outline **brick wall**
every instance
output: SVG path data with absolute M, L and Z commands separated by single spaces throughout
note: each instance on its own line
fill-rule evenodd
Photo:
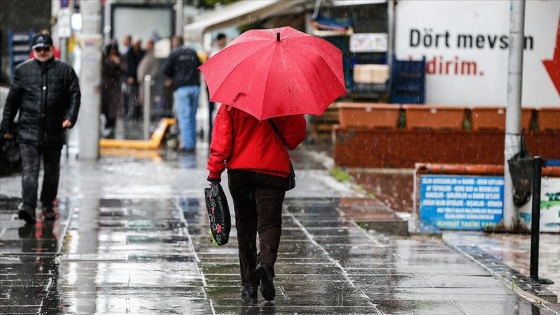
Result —
M 416 162 L 433 163 L 500 164 L 504 164 L 504 132 L 495 130 L 474 131 L 452 130 L 401 130 L 349 129 L 335 129 L 335 162 L 336 166 L 372 168 L 413 168 Z M 539 155 L 546 159 L 560 159 L 560 132 L 524 132 L 523 135 L 532 155 Z

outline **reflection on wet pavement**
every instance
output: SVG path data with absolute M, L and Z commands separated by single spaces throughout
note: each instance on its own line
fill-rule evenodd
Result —
M 405 187 L 402 197 L 384 192 L 375 195 L 379 198 L 366 198 L 354 192 L 343 191 L 328 179 L 328 172 L 315 160 L 296 157 L 295 162 L 310 168 L 298 172 L 299 187 L 288 193 L 283 214 L 283 235 L 278 258 L 275 281 L 277 300 L 267 304 L 260 296 L 256 304 L 246 304 L 241 301 L 236 230 L 232 227 L 230 243 L 222 247 L 214 247 L 209 234 L 207 213 L 203 202 L 202 187 L 206 186 L 205 153 L 198 150 L 195 155 L 172 157 L 172 162 L 153 161 L 149 162 L 111 157 L 108 163 L 91 164 L 70 162 L 63 171 L 60 195 L 73 197 L 62 201 L 60 215 L 51 233 L 38 223 L 34 232 L 23 229 L 20 236 L 21 221 L 14 217 L 14 205 L 0 209 L 0 313 L 91 314 L 303 314 L 503 314 L 508 315 L 555 314 L 548 305 L 532 304 L 499 281 L 489 272 L 461 253 L 446 246 L 440 238 L 425 236 L 401 237 L 361 228 L 359 222 L 393 220 L 398 219 L 387 200 L 404 206 L 397 211 L 406 211 L 408 205 L 397 201 L 408 194 Z M 397 181 L 398 173 L 379 175 L 376 183 Z
M 232 231 L 230 244 L 221 248 L 214 247 L 208 233 L 208 218 L 201 198 L 175 199 L 99 199 L 92 202 L 97 208 L 94 229 L 83 229 L 80 218 L 87 207 L 84 199 L 74 209 L 61 256 L 53 265 L 56 240 L 49 232 L 24 231 L 19 256 L 30 258 L 29 269 L 9 267 L 18 279 L 28 279 L 29 283 L 3 294 L 3 301 L 10 299 L 20 305 L 14 313 L 24 312 L 28 304 L 42 311 L 49 310 L 48 314 L 168 314 L 474 314 L 532 314 L 530 303 L 497 281 L 486 271 L 443 244 L 439 239 L 394 237 L 360 228 L 355 222 L 355 218 L 375 220 L 388 210 L 378 201 L 349 198 L 287 198 L 283 219 L 283 236 L 277 264 L 275 284 L 278 292 L 275 303 L 266 303 L 260 297 L 256 304 L 241 303 L 235 227 Z M 96 250 L 84 251 L 79 248 L 94 244 Z M 44 249 L 51 253 L 46 260 L 39 253 Z M 538 308 L 539 314 L 554 314 L 545 308 Z M 37 256 L 41 257 L 40 273 L 37 269 Z M 355 212 L 360 207 L 368 207 L 370 211 Z M 55 242 L 45 242 L 44 237 Z M 24 253 L 34 251 L 31 256 Z
M 357 184 L 363 186 L 365 190 L 373 194 L 388 207 L 397 212 L 413 212 L 413 179 L 414 175 L 413 170 L 374 169 L 350 169 L 349 173 Z
M 65 234 L 70 212 L 68 200 L 61 200 L 58 209 L 59 219 L 55 221 L 43 221 L 39 219 L 36 224 L 23 224 L 18 220 L 6 220 L 18 215 L 11 209 L 22 200 L 16 199 L 8 201 L 4 198 L 0 210 L 0 246 L 0 313 L 5 314 L 39 313 L 46 314 L 60 314 L 61 310 L 59 294 L 57 288 L 59 269 L 59 263 L 57 255 L 60 251 L 62 240 L 61 235 Z

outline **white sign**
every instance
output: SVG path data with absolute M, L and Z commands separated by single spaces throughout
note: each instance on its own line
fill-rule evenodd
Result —
M 59 10 L 58 15 L 57 24 L 58 36 L 61 38 L 67 38 L 71 37 L 72 32 L 71 23 L 71 17 L 72 13 L 70 8 L 63 8 Z
M 540 225 L 540 232 L 552 232 L 556 233 L 560 232 L 560 178 L 543 177 L 541 180 Z M 530 200 L 527 207 L 524 206 L 519 212 L 519 215 L 522 220 L 521 223 L 525 224 L 526 228 L 531 229 L 532 211 L 532 200 Z
M 350 35 L 350 51 L 355 53 L 368 52 L 383 52 L 387 51 L 387 40 L 388 36 L 384 33 L 358 33 Z
M 396 35 L 395 49 L 397 58 L 407 60 L 411 58 L 417 60 L 426 57 L 426 103 L 441 105 L 486 105 L 491 106 L 506 105 L 507 89 L 510 1 L 438 1 L 404 0 L 397 3 L 396 10 Z M 528 107 L 560 107 L 560 76 L 558 72 L 560 61 L 560 1 L 527 1 L 525 19 L 525 45 L 523 74 L 522 105 Z

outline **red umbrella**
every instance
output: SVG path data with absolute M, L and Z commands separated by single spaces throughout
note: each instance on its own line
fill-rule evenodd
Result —
M 263 121 L 271 117 L 298 114 L 308 114 L 321 115 L 332 102 L 340 96 L 346 94 L 341 51 L 326 40 L 296 30 L 290 27 L 272 29 L 250 30 L 237 37 L 228 46 L 204 63 L 200 68 L 204 75 L 209 89 L 211 101 L 227 104 L 242 110 Z

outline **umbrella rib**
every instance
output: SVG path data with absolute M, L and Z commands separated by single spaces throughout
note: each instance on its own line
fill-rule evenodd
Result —
M 311 85 L 309 81 L 309 77 L 303 75 L 303 78 L 305 79 L 305 83 L 310 90 L 311 90 Z M 300 65 L 296 61 L 296 63 L 298 66 L 298 70 L 303 74 L 305 74 L 304 73 Z M 298 60 L 291 51 L 288 51 L 288 53 L 292 56 L 293 60 Z M 312 93 L 316 105 L 318 104 L 316 94 L 314 93 Z M 317 55 L 321 58 L 323 57 L 319 54 L 315 54 Z M 306 57 L 308 57 L 305 55 L 300 55 Z M 320 110 L 322 109 L 318 108 L 316 109 Z M 310 58 L 305 58 L 308 59 Z M 311 53 L 313 53 L 312 51 Z

